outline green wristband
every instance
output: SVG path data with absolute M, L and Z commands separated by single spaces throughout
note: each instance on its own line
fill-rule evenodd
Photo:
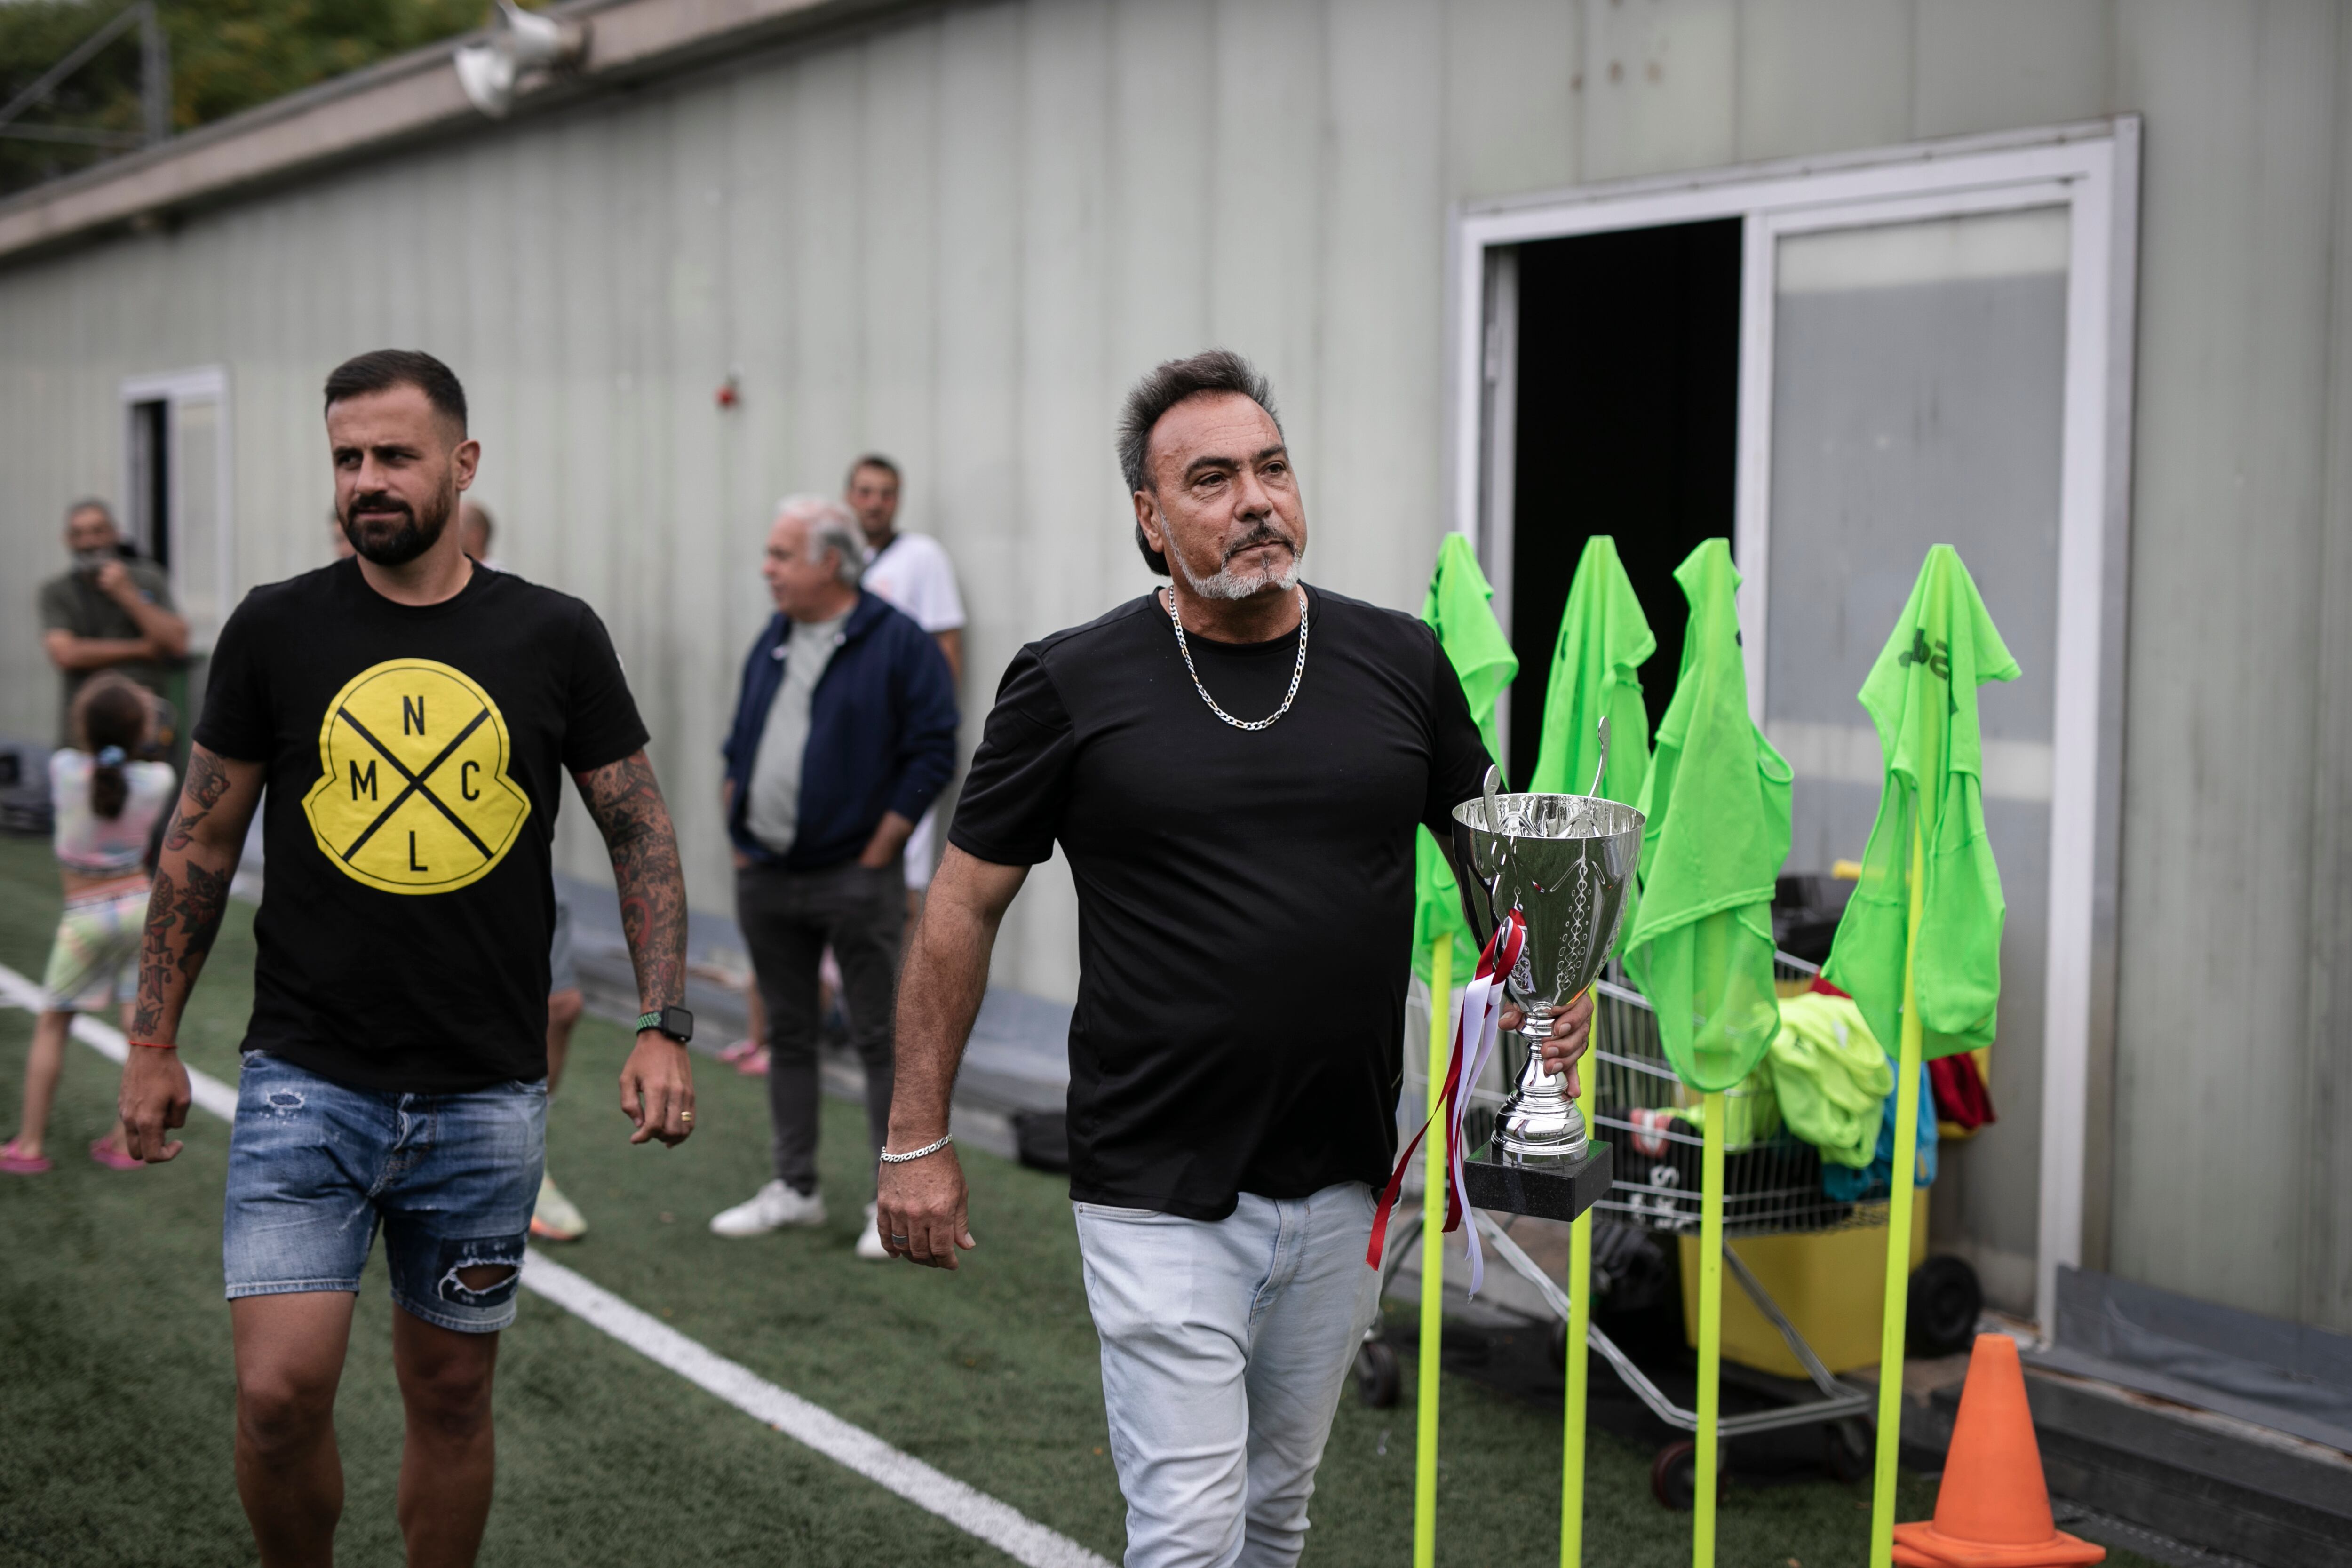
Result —
M 651 1030 L 659 1032 L 681 1044 L 687 1044 L 691 1038 L 694 1023 L 692 1014 L 684 1007 L 673 1005 L 642 1014 L 637 1020 L 636 1028 L 640 1033 Z

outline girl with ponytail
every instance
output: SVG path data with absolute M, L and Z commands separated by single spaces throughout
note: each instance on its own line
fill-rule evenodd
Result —
M 155 719 L 148 693 L 118 674 L 102 674 L 88 681 L 75 699 L 71 716 L 78 747 L 59 750 L 50 757 L 55 849 L 66 900 L 45 976 L 46 1007 L 37 1020 L 26 1071 L 22 1116 L 17 1135 L 0 1146 L 0 1174 L 37 1174 L 52 1169 L 43 1141 L 74 1015 L 119 1004 L 129 1025 L 152 868 L 146 858 L 152 831 L 176 797 L 176 778 L 168 763 L 134 760 L 149 742 Z M 89 1147 L 91 1160 L 111 1170 L 135 1169 L 121 1121 Z

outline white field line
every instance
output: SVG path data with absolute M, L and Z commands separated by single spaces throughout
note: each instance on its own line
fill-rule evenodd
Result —
M 522 1285 L 617 1341 L 743 1412 L 992 1546 L 1030 1568 L 1111 1568 L 1105 1559 L 1038 1522 L 713 1352 L 534 1249 L 527 1255 Z M 227 1082 L 190 1068 L 192 1100 L 225 1122 L 234 1119 L 237 1091 Z M 122 1032 L 89 1015 L 77 1015 L 71 1034 L 118 1064 L 130 1049 Z M 44 999 L 38 984 L 0 964 L 0 1001 L 26 1011 L 38 1012 Z
M 1034 1568 L 1110 1568 L 1106 1560 L 1015 1510 L 714 1352 L 535 1250 L 529 1255 L 524 1285 L 706 1391 Z

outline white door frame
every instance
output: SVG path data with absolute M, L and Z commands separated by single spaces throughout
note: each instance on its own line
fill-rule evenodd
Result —
M 118 391 L 122 417 L 121 493 L 127 506 L 133 486 L 131 427 L 136 405 L 163 401 L 172 409 L 166 434 L 173 447 L 167 457 L 173 520 L 180 516 L 180 489 L 186 468 L 178 451 L 177 405 L 186 401 L 213 401 L 218 408 L 215 477 L 216 532 L 215 569 L 217 574 L 215 589 L 223 620 L 235 601 L 235 530 L 232 509 L 234 441 L 228 377 L 225 366 L 210 365 L 125 378 Z M 170 571 L 173 593 L 184 607 L 189 603 L 188 563 L 174 539 Z M 191 620 L 191 653 L 206 653 L 218 626 L 198 626 Z
M 1512 393 L 1494 385 L 1509 362 L 1494 342 L 1496 320 L 1515 315 L 1516 297 L 1489 298 L 1512 246 L 1568 236 L 1732 217 L 1745 221 L 1736 538 L 1743 575 L 1740 612 L 1751 705 L 1761 713 L 1769 526 L 1773 258 L 1779 236 L 1800 230 L 2061 204 L 2070 210 L 2070 249 L 2064 381 L 2042 1113 L 2035 1310 L 2045 1336 L 2054 1329 L 2056 1268 L 2081 1263 L 2094 1001 L 2107 990 L 2113 932 L 2098 929 L 2113 910 L 2121 726 L 2123 585 L 2128 516 L 2139 122 L 2135 115 L 2088 123 L 1609 184 L 1461 206 L 1453 214 L 1448 263 L 1453 528 L 1481 542 L 1502 599 L 1509 584 L 1507 470 L 1496 460 L 1511 436 L 1495 426 Z

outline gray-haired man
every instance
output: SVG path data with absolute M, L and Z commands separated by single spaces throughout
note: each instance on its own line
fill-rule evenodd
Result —
M 893 1081 L 892 1010 L 904 910 L 901 854 L 908 834 L 952 773 L 957 714 L 948 667 L 935 641 L 912 620 L 859 585 L 865 553 L 854 518 L 837 500 L 801 495 L 781 502 L 761 569 L 778 611 L 750 650 L 729 742 L 724 801 L 736 858 L 738 910 L 769 1022 L 774 1176 L 755 1196 L 713 1218 L 713 1232 L 734 1237 L 826 1222 L 816 1172 L 818 963 L 829 944 L 841 968 L 853 1043 L 865 1065 L 871 1142 L 878 1152 L 886 1131 Z M 869 1207 L 857 1250 L 877 1260 L 884 1255 Z

